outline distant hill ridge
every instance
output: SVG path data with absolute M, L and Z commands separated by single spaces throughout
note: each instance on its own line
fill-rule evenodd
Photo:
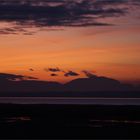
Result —
M 43 81 L 36 80 L 34 77 L 28 77 L 20 75 L 16 75 L 10 74 L 0 73 L 0 96 L 7 95 L 13 95 L 9 93 L 13 93 L 17 95 L 22 94 L 20 95 L 26 95 L 24 94 L 22 93 L 29 93 L 27 95 L 31 93 L 31 95 L 35 95 L 33 94 L 36 93 L 41 96 L 46 94 L 47 95 L 52 92 L 57 93 L 63 93 L 64 97 L 68 92 L 72 92 L 74 96 L 74 94 L 78 96 L 82 95 L 82 92 L 86 93 L 87 92 L 93 93 L 94 92 L 138 92 L 140 91 L 140 87 L 135 87 L 131 85 L 127 84 L 123 84 L 120 82 L 116 80 L 110 78 L 104 77 L 100 77 L 96 76 L 87 78 L 81 78 L 73 80 L 65 84 L 61 84 L 57 82 Z

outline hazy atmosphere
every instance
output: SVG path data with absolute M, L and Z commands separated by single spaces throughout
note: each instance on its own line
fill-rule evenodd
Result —
M 86 72 L 96 75 L 108 77 L 121 81 L 134 84 L 135 83 L 140 83 L 140 0 L 60 0 L 0 0 L 0 68 L 0 72 L 4 73 L 28 76 L 48 81 L 56 81 L 61 83 L 65 83 L 74 79 L 87 77 Z
M 0 0 L 0 139 L 76 139 L 140 139 L 140 0 Z

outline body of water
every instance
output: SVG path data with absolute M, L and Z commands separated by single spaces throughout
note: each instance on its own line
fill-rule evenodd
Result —
M 140 105 L 140 98 L 93 98 L 92 96 L 92 98 L 72 97 L 0 97 L 0 103 L 4 103 L 21 104 L 79 104 L 96 105 Z

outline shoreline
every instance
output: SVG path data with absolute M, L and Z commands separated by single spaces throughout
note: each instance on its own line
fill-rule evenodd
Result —
M 140 105 L 140 98 L 105 98 L 101 97 L 103 98 L 97 97 L 99 98 L 95 97 L 96 98 L 90 97 L 92 98 L 88 97 L 0 97 L 0 103 L 3 104 L 1 103 L 7 104 L 5 103 L 11 104 L 9 103 L 16 104 L 59 104 L 68 105 L 66 104 L 71 105 L 79 105 L 77 104 L 82 105 L 82 104 L 85 105 L 119 105 L 117 106 L 121 105 L 125 106 L 126 105 Z

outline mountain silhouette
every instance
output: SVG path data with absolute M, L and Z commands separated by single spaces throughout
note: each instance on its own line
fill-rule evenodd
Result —
M 92 78 L 82 78 L 74 80 L 70 82 L 65 85 L 67 89 L 69 89 L 71 91 L 116 91 L 127 90 L 131 90 L 132 88 L 132 86 L 130 85 L 122 84 L 118 81 L 110 78 L 104 77 L 99 77 L 95 76 Z
M 56 91 L 60 90 L 60 89 L 62 85 L 60 83 L 56 82 L 41 81 L 37 80 L 33 80 L 31 79 L 35 79 L 37 78 L 30 77 L 19 75 L 10 74 L 0 73 L 0 90 L 1 94 L 3 92 L 21 92 L 19 93 L 26 92 L 40 92 L 53 91 L 51 90 Z
M 126 84 L 122 84 L 122 83 L 116 80 L 109 78 L 105 77 L 101 77 L 95 76 L 88 78 L 81 78 L 73 80 L 65 84 L 61 84 L 57 82 L 45 81 L 40 81 L 33 77 L 29 77 L 20 75 L 8 74 L 0 73 L 0 96 L 65 96 L 92 96 L 100 96 L 100 93 L 98 92 L 102 92 L 106 93 L 102 95 L 106 96 L 109 95 L 111 96 L 116 93 L 116 94 L 121 96 L 124 95 L 124 92 L 129 92 L 134 95 L 134 92 L 138 91 L 139 93 L 140 89 L 139 87 L 135 87 L 131 85 Z M 98 94 L 93 94 L 96 93 Z M 123 95 L 122 93 L 123 91 Z

